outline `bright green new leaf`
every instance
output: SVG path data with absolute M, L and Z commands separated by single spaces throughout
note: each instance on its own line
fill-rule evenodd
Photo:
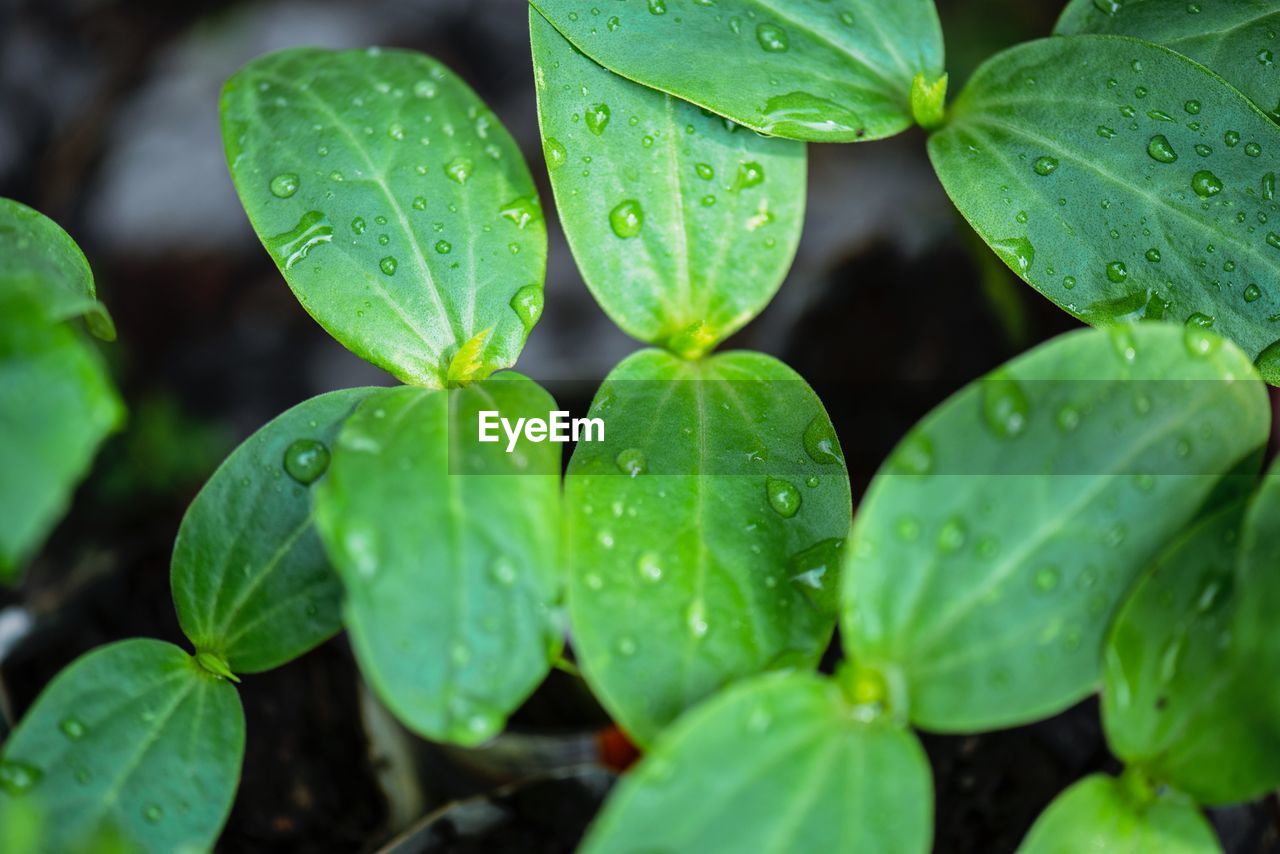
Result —
M 312 491 L 328 468 L 332 446 L 344 419 L 374 389 L 350 389 L 321 395 L 296 406 L 258 430 L 226 459 L 194 500 L 180 526 L 172 562 L 171 585 L 180 624 L 196 648 L 223 661 L 233 673 L 252 673 L 274 668 L 296 657 L 341 629 L 341 585 L 330 564 L 313 525 Z
M 0 802 L 31 796 L 45 817 L 41 851 L 74 851 L 99 838 L 117 836 L 125 845 L 148 851 L 210 850 L 231 807 L 243 756 L 245 735 L 243 714 L 235 688 L 202 668 L 178 647 L 160 641 L 135 639 L 96 649 L 67 666 L 45 689 L 6 742 L 0 762 Z
M 840 852 L 857 851 L 928 852 L 932 833 L 933 795 L 928 761 L 917 739 L 909 731 L 884 719 L 862 721 L 833 682 L 813 674 L 768 674 L 732 688 L 692 710 L 665 733 L 645 759 L 624 777 L 590 831 L 583 849 L 588 854 L 646 851 Z
M 1238 608 L 1237 541 L 1245 510 L 1244 502 L 1237 502 L 1215 512 L 1176 540 L 1153 565 L 1117 616 L 1107 644 L 1103 706 L 1108 742 L 1119 757 L 1157 779 L 1185 791 L 1201 803 L 1220 804 L 1251 800 L 1280 784 L 1280 723 L 1269 715 L 1265 695 L 1273 690 L 1269 680 L 1258 678 L 1280 662 L 1260 670 L 1256 656 L 1241 641 L 1234 616 Z M 1276 585 L 1273 566 L 1263 582 Z
M 822 607 L 824 593 L 835 590 L 839 551 L 850 524 L 850 484 L 834 431 L 819 399 L 799 376 L 776 360 L 756 353 L 734 352 L 688 362 L 661 351 L 644 350 L 621 362 L 605 380 L 588 414 L 604 421 L 606 442 L 579 442 L 566 477 L 566 546 L 569 552 L 569 606 L 575 654 L 586 678 L 608 711 L 634 737 L 646 743 L 684 710 L 731 681 L 769 669 L 813 665 L 831 637 L 832 620 Z
M 545 418 L 557 407 L 549 395 L 534 383 L 512 372 L 458 389 L 437 391 L 402 387 L 380 391 L 365 399 L 345 424 L 335 446 L 329 475 L 317 493 L 317 523 L 346 589 L 345 618 L 362 671 L 387 706 L 412 730 L 433 739 L 474 745 L 499 732 L 507 717 L 543 679 L 562 644 L 562 627 L 554 607 L 561 593 L 559 472 L 561 445 L 520 440 L 511 453 L 502 429 L 495 444 L 476 443 L 480 411 L 496 411 L 506 418 Z
M 778 289 L 794 256 L 803 219 L 806 157 L 803 143 L 765 138 L 678 99 L 615 75 L 581 54 L 532 8 L 530 26 L 544 151 L 561 219 L 578 265 L 594 295 L 614 322 L 638 339 L 692 355 L 704 353 L 760 312 Z
M 48 308 L 29 292 L 0 292 L 0 582 L 14 579 L 66 510 L 75 486 L 86 473 L 101 441 L 121 424 L 125 410 L 96 351 L 70 325 L 48 319 Z
M 895 704 L 920 726 L 934 731 L 980 731 L 1029 722 L 1061 710 L 1097 688 L 1104 636 L 1112 614 L 1140 570 L 1190 521 L 1223 476 L 1267 440 L 1270 410 L 1265 389 L 1240 349 L 1208 333 L 1160 323 L 1110 331 L 1084 330 L 1064 335 L 1008 363 L 939 406 L 907 435 L 877 475 L 859 509 L 846 556 L 842 635 L 851 660 L 882 674 Z
M 91 332 L 105 340 L 114 340 L 116 332 L 107 308 L 97 300 L 92 272 L 81 250 L 67 233 L 54 222 L 38 212 L 13 200 L 0 198 L 0 258 L 4 259 L 0 271 L 0 293 L 8 297 L 18 292 L 27 295 L 40 305 L 50 320 L 59 321 L 84 316 Z
M 617 74 L 706 108 L 762 133 L 795 139 L 832 142 L 876 139 L 893 135 L 912 125 L 911 91 L 914 78 L 921 73 L 932 82 L 943 74 L 943 43 L 936 11 L 932 0 L 835 0 L 718 0 L 712 4 L 695 0 L 639 0 L 594 4 L 580 0 L 530 0 L 533 5 L 583 53 Z
M 1189 799 L 1174 792 L 1155 794 L 1130 775 L 1119 779 L 1096 773 L 1075 784 L 1055 799 L 1038 819 L 1019 848 L 1019 854 L 1079 854 L 1086 851 L 1101 854 L 1214 854 L 1221 850 L 1212 828 Z
M 535 187 L 517 146 L 495 116 L 463 82 L 435 60 L 413 52 L 375 49 L 341 52 L 297 48 L 253 60 L 226 83 L 221 103 L 223 135 L 231 174 L 253 226 L 306 310 L 349 349 L 407 382 L 443 387 L 452 356 L 480 331 L 493 328 L 483 353 L 484 373 L 513 364 L 541 310 L 546 250 L 545 228 Z
M 1277 56 L 1280 52 L 1280 10 L 1272 0 L 1118 0 L 1071 0 L 1054 30 L 1059 34 L 1070 35 L 1093 33 L 1131 36 L 1166 46 L 1204 65 L 1224 78 L 1276 120 L 1280 122 L 1280 70 L 1277 66 Z
M 1095 326 L 1153 317 L 1212 327 L 1257 359 L 1265 379 L 1280 382 L 1280 310 L 1280 201 L 1275 196 L 1275 174 L 1280 157 L 1280 129 L 1240 94 L 1196 64 L 1163 47 L 1116 36 L 1072 36 L 1034 42 L 1005 51 L 982 66 L 953 105 L 951 122 L 929 139 L 930 156 L 950 196 L 979 234 L 1014 271 L 1065 310 Z

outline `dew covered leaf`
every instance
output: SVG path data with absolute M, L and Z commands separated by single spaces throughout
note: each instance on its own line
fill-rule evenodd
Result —
M 251 223 L 305 309 L 347 348 L 409 383 L 443 387 L 452 357 L 481 331 L 492 329 L 479 363 L 486 373 L 513 364 L 541 310 L 546 251 L 545 227 L 535 187 L 518 148 L 498 119 L 456 75 L 428 56 L 401 50 L 331 51 L 298 48 L 268 55 L 249 63 L 228 81 L 221 97 L 222 132 L 231 174 Z
M 713 4 L 692 0 L 650 0 L 594 6 L 580 0 L 530 0 L 533 6 L 582 52 L 619 75 L 693 103 L 760 132 L 793 139 L 830 142 L 878 139 L 901 132 L 912 124 L 911 89 L 917 73 L 932 81 L 942 75 L 943 49 L 941 30 L 933 0 L 899 0 L 890 4 L 873 0 L 718 0 Z
M 581 54 L 535 10 L 529 12 L 544 151 L 561 221 L 587 284 L 612 320 L 637 339 L 694 355 L 704 353 L 759 313 L 776 293 L 794 256 L 803 219 L 806 157 L 803 143 L 762 137 L 688 103 L 615 75 Z
M 1191 520 L 1222 480 L 1266 441 L 1270 421 L 1266 390 L 1242 352 L 1212 334 L 1163 323 L 1110 330 L 1084 330 L 1064 335 L 1008 363 L 943 403 L 910 431 L 877 474 L 860 506 L 845 557 L 842 634 L 850 658 L 883 671 L 889 684 L 900 685 L 913 723 L 933 731 L 981 731 L 1033 721 L 1059 711 L 1087 695 L 1099 684 L 1104 634 L 1116 607 L 1142 568 Z
M 295 406 L 254 433 L 223 462 L 191 504 L 179 529 L 172 562 L 171 585 L 179 622 L 197 650 L 218 655 L 234 673 L 260 672 L 284 664 L 336 633 L 341 629 L 341 584 L 332 569 L 313 524 L 312 492 L 328 468 L 332 446 L 344 419 L 375 389 L 361 388 L 326 393 Z
M 71 325 L 48 318 L 48 306 L 26 291 L 5 291 L 0 283 L 0 554 L 0 582 L 15 579 L 67 508 L 76 485 L 84 477 L 101 442 L 122 423 L 125 411 L 99 355 Z
M 951 122 L 929 139 L 930 156 L 949 195 L 979 234 L 1016 273 L 1068 312 L 1096 326 L 1154 317 L 1212 327 L 1258 360 L 1264 379 L 1280 382 L 1280 347 L 1269 349 L 1280 337 L 1280 203 L 1275 196 L 1275 174 L 1280 156 L 1280 129 L 1240 94 L 1191 61 L 1162 47 L 1123 37 L 1087 35 L 1037 41 L 1005 51 L 982 66 L 953 105 Z
M 1238 500 L 1209 515 L 1173 542 L 1148 570 L 1117 616 L 1106 646 L 1103 711 L 1108 741 L 1116 755 L 1157 779 L 1185 791 L 1201 803 L 1220 804 L 1251 800 L 1280 784 L 1280 721 L 1271 716 L 1266 699 L 1274 685 L 1259 674 L 1276 672 L 1280 659 L 1261 660 L 1257 648 L 1241 642 L 1237 616 L 1240 594 L 1250 587 L 1237 568 L 1238 540 L 1247 505 Z M 1266 574 L 1251 581 L 1276 586 L 1274 564 L 1268 564 Z
M 479 411 L 498 411 L 505 418 L 547 418 L 556 403 L 537 384 L 510 371 L 460 389 L 445 391 L 402 387 L 375 392 L 364 400 L 344 425 L 334 448 L 329 473 L 317 492 L 317 524 L 346 591 L 344 618 L 363 674 L 382 700 L 411 730 L 431 739 L 474 745 L 498 733 L 507 717 L 543 679 L 562 644 L 562 624 L 554 607 L 561 593 L 560 534 L 560 444 L 520 441 L 511 454 L 505 438 L 494 444 L 476 443 Z
M 1221 850 L 1212 827 L 1190 799 L 1175 792 L 1159 794 L 1132 791 L 1125 780 L 1095 773 L 1076 783 L 1056 798 L 1038 819 L 1019 848 L 1019 854 L 1075 854 L 1079 852 L 1130 852 L 1134 854 L 1215 854 Z
M 578 443 L 566 476 L 566 546 L 568 550 L 570 619 L 577 661 L 597 697 L 631 736 L 646 743 L 685 709 L 732 680 L 776 668 L 813 665 L 830 638 L 839 551 L 849 527 L 851 504 L 848 476 L 833 428 L 817 396 L 799 376 L 772 357 L 736 351 L 688 362 L 661 351 L 645 350 L 624 360 L 606 378 L 588 414 L 605 422 L 605 441 Z
M 105 306 L 98 301 L 92 272 L 80 248 L 61 227 L 37 211 L 11 199 L 0 198 L 0 256 L 4 261 L 0 271 L 0 295 L 24 294 L 41 306 L 48 320 L 59 321 L 84 316 L 89 330 L 98 337 L 110 341 L 116 334 L 113 322 Z
M 1280 69 L 1276 66 L 1280 51 L 1280 10 L 1272 0 L 1112 0 L 1071 0 L 1054 30 L 1061 35 L 1100 34 L 1131 36 L 1168 47 L 1200 63 L 1224 78 L 1275 120 L 1280 122 Z
M 933 796 L 928 760 L 914 734 L 886 720 L 863 721 L 854 716 L 836 684 L 812 673 L 766 674 L 735 686 L 695 707 L 658 740 L 652 751 L 622 779 L 589 832 L 583 850 L 588 854 L 619 851 L 867 851 L 928 852 L 931 840 Z
M 243 712 L 234 686 L 201 668 L 177 646 L 156 640 L 133 639 L 98 648 L 70 664 L 44 690 L 5 743 L 0 759 L 0 801 L 35 801 L 44 818 L 42 851 L 74 851 L 107 835 L 117 837 L 127 850 L 168 851 L 211 849 L 228 814 L 239 779 L 245 736 Z

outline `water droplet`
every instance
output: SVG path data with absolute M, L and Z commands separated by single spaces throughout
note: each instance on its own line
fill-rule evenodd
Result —
M 1040 592 L 1050 592 L 1058 587 L 1060 580 L 1060 572 L 1056 567 L 1046 566 L 1037 570 L 1033 577 L 1033 583 L 1036 590 Z
M 283 199 L 291 197 L 296 193 L 300 186 L 300 179 L 298 175 L 290 172 L 277 175 L 270 182 L 270 191 L 277 197 Z
M 1165 135 L 1156 135 L 1151 138 L 1148 145 L 1147 150 L 1148 155 L 1153 159 L 1159 162 L 1168 164 L 1176 161 L 1178 156 Z
M 619 655 L 626 657 L 634 655 L 637 650 L 637 645 L 634 639 L 629 636 L 624 635 L 619 638 L 616 644 L 616 648 Z
M 1223 188 L 1223 183 L 1218 177 L 1208 170 L 1202 170 L 1195 173 L 1191 180 L 1191 187 L 1196 194 L 1203 198 L 1209 198 L 1221 192 Z
M 358 235 L 363 234 L 366 229 L 366 221 L 361 217 L 355 217 L 351 223 L 352 232 Z
M 1128 273 L 1126 265 L 1121 261 L 1112 261 L 1106 265 L 1106 275 L 1109 280 L 1115 283 L 1122 283 L 1127 279 Z
M 793 555 L 788 561 L 787 569 L 790 583 L 802 592 L 820 613 L 833 614 L 838 610 L 839 588 L 839 575 L 844 539 L 830 538 L 821 541 Z
M 829 420 L 823 415 L 817 415 L 809 423 L 803 436 L 803 442 L 806 452 L 813 461 L 820 464 L 838 464 L 841 460 L 838 448 L 838 441 L 834 429 Z
M 714 169 L 710 164 L 704 163 L 697 163 L 695 167 L 696 174 L 701 178 L 705 180 L 711 180 L 715 174 Z
M 709 628 L 703 600 L 697 598 L 689 607 L 686 612 L 686 624 L 690 632 L 695 639 L 701 639 L 707 635 Z
M 1055 422 L 1057 426 L 1062 432 L 1069 433 L 1074 431 L 1079 425 L 1081 418 L 1081 414 L 1079 409 L 1072 405 L 1068 404 L 1061 407 L 1058 411 L 1055 418 Z
M 156 824 L 163 818 L 163 810 L 158 804 L 152 803 L 144 807 L 142 815 L 145 821 L 150 824 Z
M 510 301 L 510 306 L 520 319 L 526 331 L 531 330 L 540 318 L 544 305 L 544 297 L 542 287 L 536 284 L 529 284 L 518 289 Z
M 1251 283 L 1243 290 L 1243 297 L 1246 302 L 1253 302 L 1259 299 L 1262 295 L 1261 288 L 1255 283 Z
M 266 239 L 267 245 L 278 262 L 287 270 L 306 258 L 312 249 L 333 240 L 333 229 L 322 212 L 317 211 L 306 212 L 293 229 Z
M 794 135 L 806 132 L 839 133 L 852 133 L 856 136 L 865 133 L 865 128 L 858 115 L 848 108 L 828 99 L 819 97 L 807 92 L 797 91 L 769 98 L 765 105 L 761 126 L 763 132 L 775 135 Z
M 895 521 L 895 534 L 902 540 L 906 542 L 913 542 L 919 537 L 920 527 L 918 522 L 914 517 L 908 516 L 903 516 Z
M 529 223 L 539 221 L 542 217 L 540 205 L 536 197 L 524 196 L 515 199 L 509 202 L 500 209 L 500 215 L 514 224 L 522 231 Z
M 1241 138 L 1239 133 L 1233 130 L 1229 130 L 1224 135 L 1224 143 L 1229 147 L 1235 147 L 1239 143 Z
M 662 15 L 667 12 L 665 0 L 648 0 L 648 9 L 651 15 Z
M 656 583 L 661 581 L 664 573 L 657 555 L 651 552 L 645 552 L 640 556 L 637 566 L 637 570 L 640 577 L 643 581 L 650 583 Z
M 1280 234 L 1273 232 L 1267 233 L 1266 240 L 1267 244 L 1273 248 L 1280 249 Z
M 735 188 L 747 188 L 754 187 L 760 184 L 764 181 L 764 169 L 759 163 L 753 162 L 747 162 L 740 164 L 735 184 Z
M 619 471 L 631 477 L 635 477 L 645 472 L 647 468 L 647 461 L 644 452 L 637 448 L 629 448 L 619 452 L 615 458 L 615 463 Z
M 1033 266 L 1035 258 L 1035 249 L 1029 240 L 1024 237 L 1015 237 L 995 240 L 991 242 L 991 247 L 1001 259 L 1013 269 L 1022 275 L 1026 275 Z
M 618 16 L 611 16 L 607 21 L 606 25 L 608 30 L 611 32 L 615 32 L 621 27 L 621 22 Z
M 609 219 L 611 228 L 617 237 L 625 239 L 636 237 L 641 231 L 644 220 L 643 211 L 639 202 L 634 199 L 626 199 L 610 210 Z
M 86 726 L 78 719 L 73 717 L 69 717 L 62 720 L 59 724 L 60 731 L 69 739 L 73 741 L 77 741 L 84 737 L 87 732 Z
M 435 250 L 438 254 L 450 254 L 452 247 L 450 243 L 444 240 L 438 240 L 434 246 Z
M 1033 168 L 1036 173 L 1041 176 L 1048 176 L 1058 168 L 1059 162 L 1054 158 L 1046 156 L 1042 156 L 1035 161 Z
M 398 265 L 397 259 L 392 256 L 386 256 L 380 260 L 379 265 L 380 270 L 387 276 L 394 276 Z
M 1193 100 L 1189 100 L 1185 102 L 1184 107 L 1185 111 L 1189 114 L 1195 115 L 1200 113 L 1201 109 L 1201 105 L 1199 101 Z
M 914 430 L 900 444 L 893 454 L 892 463 L 894 469 L 903 473 L 921 475 L 928 474 L 933 468 L 935 458 L 933 444 L 926 434 L 919 430 Z
M 585 121 L 588 128 L 594 135 L 598 136 L 602 135 L 610 121 L 611 116 L 610 109 L 607 104 L 601 103 L 590 107 L 585 111 L 584 116 Z
M 562 143 L 553 137 L 547 137 L 544 142 L 544 154 L 548 167 L 549 171 L 553 171 L 563 165 L 567 160 L 567 151 Z
M 1108 126 L 1102 125 L 1098 125 L 1096 131 L 1099 136 L 1106 139 L 1113 139 L 1116 135 L 1116 131 Z
M 761 22 L 756 29 L 757 42 L 765 52 L 778 53 L 787 51 L 789 47 L 789 39 L 785 30 L 778 26 Z
M 787 480 L 770 476 L 766 480 L 766 494 L 769 505 L 781 516 L 785 518 L 790 518 L 795 516 L 801 506 L 802 498 L 798 489 Z
M 938 541 L 938 548 L 944 552 L 954 552 L 960 549 L 967 540 L 968 530 L 964 520 L 958 516 L 952 516 L 939 528 Z
M 1195 356 L 1203 357 L 1211 354 L 1217 347 L 1219 339 L 1209 331 L 1214 323 L 1214 318 L 1198 312 L 1188 316 L 1184 332 L 1184 344 L 1189 353 Z
M 0 787 L 9 794 L 15 796 L 21 795 L 29 790 L 39 782 L 44 774 L 36 767 L 28 763 L 12 759 L 0 760 Z
M 1148 262 L 1155 263 L 1160 263 L 1162 256 L 1159 250 L 1155 248 L 1151 248 L 1145 253 L 1145 257 Z
M 990 430 L 1002 438 L 1012 438 L 1018 436 L 1025 430 L 1030 410 L 1029 401 L 1017 381 L 997 370 L 982 381 L 982 407 L 984 420 Z
M 454 157 L 444 168 L 446 175 L 460 185 L 465 183 L 471 175 L 474 168 L 474 163 L 472 159 L 464 156 Z

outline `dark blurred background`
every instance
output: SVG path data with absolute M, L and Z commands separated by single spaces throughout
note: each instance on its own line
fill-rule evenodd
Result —
M 168 558 L 182 512 L 202 482 L 234 444 L 281 411 L 315 394 L 339 387 L 392 382 L 329 338 L 300 308 L 250 229 L 226 172 L 216 104 L 223 80 L 255 55 L 291 46 L 357 47 L 375 44 L 424 50 L 454 68 L 494 109 L 523 147 L 549 210 L 551 197 L 539 146 L 524 0 L 374 0 L 367 2 L 168 0 L 0 0 L 0 194 L 33 206 L 61 224 L 83 246 L 119 328 L 119 342 L 103 348 L 130 408 L 130 424 L 104 450 L 70 513 L 17 591 L 0 592 L 0 681 L 5 716 L 15 719 L 56 671 L 93 645 L 138 634 L 182 642 L 168 594 Z M 920 132 L 879 143 L 811 146 L 808 214 L 796 264 L 781 292 L 761 316 L 728 343 L 780 356 L 814 384 L 831 411 L 851 465 L 856 495 L 894 441 L 917 417 L 961 384 L 1076 322 L 1018 282 L 974 237 L 947 201 L 929 166 Z M 514 720 L 513 734 L 478 752 L 428 746 L 406 735 L 363 690 L 341 637 L 280 670 L 243 680 L 249 736 L 243 784 L 219 849 L 229 851 L 366 851 L 410 828 L 397 851 L 563 851 L 571 848 L 627 751 L 572 677 L 557 672 Z M 979 737 L 926 739 L 938 780 L 938 851 L 1012 851 L 1039 811 L 1065 786 L 1089 771 L 1111 767 L 1092 702 L 1041 725 Z M 569 408 L 585 409 L 593 384 L 637 344 L 618 331 L 590 298 L 551 215 L 546 310 L 517 367 L 550 387 Z M 1049 34 L 1061 4 L 1052 0 L 940 0 L 953 93 L 981 60 L 1007 45 Z M 1276 847 L 1274 803 L 1214 815 L 1230 851 L 1253 851 Z M 504 785 L 498 796 L 450 804 Z

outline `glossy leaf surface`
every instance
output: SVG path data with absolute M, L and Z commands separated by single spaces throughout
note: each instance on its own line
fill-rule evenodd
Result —
M 234 686 L 202 669 L 181 649 L 162 641 L 137 639 L 104 646 L 76 660 L 48 685 L 4 745 L 0 768 L 0 800 L 35 798 L 45 817 L 42 851 L 72 851 L 104 835 L 115 835 L 127 846 L 149 851 L 210 850 L 231 807 L 243 757 L 245 733 L 242 709 Z
M 48 319 L 48 308 L 26 292 L 0 293 L 0 473 L 0 582 L 15 578 L 68 507 L 75 487 L 86 474 L 99 444 L 123 422 L 124 408 L 97 353 L 70 325 Z
M 332 447 L 343 421 L 373 389 L 349 389 L 321 395 L 296 406 L 263 427 L 236 449 L 213 475 L 187 511 L 177 537 L 171 572 L 171 585 L 180 624 L 197 649 L 220 656 L 235 674 L 268 670 L 295 658 L 341 629 L 341 585 L 328 560 L 313 524 L 312 492 L 327 471 Z
M 107 308 L 97 300 L 92 272 L 81 250 L 61 227 L 35 210 L 10 199 L 0 198 L 0 258 L 5 259 L 0 271 L 0 293 L 7 295 L 24 294 L 41 306 L 50 320 L 59 321 L 85 315 L 88 328 L 101 339 L 114 340 L 116 332 Z
M 255 230 L 307 311 L 348 348 L 407 382 L 438 387 L 444 385 L 452 358 L 469 342 L 480 336 L 479 376 L 514 362 L 541 310 L 547 237 L 537 194 L 518 148 L 494 115 L 458 77 L 433 59 L 413 52 L 374 49 L 341 53 L 301 48 L 260 57 L 228 80 L 221 100 L 223 136 L 232 177 Z
M 646 743 L 688 707 L 732 680 L 773 668 L 813 665 L 830 638 L 832 619 L 821 609 L 823 597 L 837 589 L 838 553 L 850 525 L 850 487 L 839 445 L 821 402 L 801 378 L 780 362 L 759 354 L 734 351 L 691 363 L 654 349 L 624 359 L 605 380 L 588 414 L 604 421 L 606 442 L 579 443 L 569 466 L 566 489 L 570 616 L 576 657 L 597 698 L 632 736 Z
M 1264 378 L 1280 381 L 1280 331 L 1280 202 L 1275 196 L 1275 173 L 1280 151 L 1280 128 L 1237 92 L 1194 63 L 1162 47 L 1115 36 L 1080 36 L 1031 42 L 1002 53 L 981 66 L 953 106 L 950 124 L 929 139 L 930 156 L 952 200 L 982 237 L 1015 272 L 1064 309 L 1095 326 L 1153 317 L 1210 326 L 1259 360 Z
M 384 702 L 412 730 L 429 738 L 473 745 L 499 732 L 506 718 L 545 676 L 562 643 L 560 620 L 552 608 L 561 594 L 559 444 L 522 442 L 509 454 L 506 443 L 477 444 L 478 411 L 492 409 L 508 419 L 546 417 L 556 404 L 539 386 L 517 374 L 505 373 L 458 390 L 386 389 L 368 396 L 344 425 L 335 447 L 328 477 L 318 490 L 317 523 L 346 590 L 345 619 L 363 673 Z
M 1251 800 L 1280 783 L 1280 722 L 1271 719 L 1265 697 L 1271 687 L 1259 678 L 1266 670 L 1240 638 L 1235 618 L 1241 585 L 1237 580 L 1237 547 L 1245 506 L 1237 501 L 1212 515 L 1181 537 L 1158 559 L 1120 611 L 1107 644 L 1103 707 L 1108 741 L 1116 755 L 1160 780 L 1176 786 L 1202 803 L 1219 804 Z
M 795 139 L 819 141 L 852 141 L 881 138 L 898 133 L 913 124 L 910 97 L 913 79 L 922 72 L 930 81 L 942 75 L 943 37 L 932 0 L 901 0 L 889 4 L 871 0 L 719 0 L 714 4 L 689 0 L 639 0 L 635 2 L 592 5 L 581 0 L 532 0 L 532 5 L 585 54 L 620 75 L 691 102 L 760 132 Z
M 933 794 L 928 760 L 913 733 L 884 720 L 866 722 L 856 717 L 834 682 L 809 674 L 768 674 L 732 688 L 688 712 L 657 743 L 652 751 L 624 777 L 589 833 L 583 850 L 592 854 L 628 851 L 864 851 L 928 852 L 932 831 Z
M 688 103 L 615 75 L 581 54 L 535 10 L 529 10 L 543 146 L 561 220 L 578 265 L 597 300 L 618 326 L 643 341 L 696 355 L 707 350 L 759 313 L 778 290 L 794 256 L 804 212 L 806 156 L 803 143 L 762 137 Z
M 1071 0 L 1054 30 L 1061 35 L 1106 34 L 1131 36 L 1166 46 L 1206 66 L 1229 82 L 1275 119 L 1280 122 L 1280 71 L 1277 67 L 1277 56 L 1280 52 L 1280 9 L 1270 0 L 1118 0 Z
M 1221 850 L 1211 826 L 1190 800 L 1174 793 L 1160 796 L 1130 792 L 1125 781 L 1096 773 L 1078 782 L 1053 801 L 1038 819 L 1019 849 L 1020 854 L 1076 854 L 1083 851 L 1117 854 L 1211 854 Z
M 1104 633 L 1117 605 L 1141 570 L 1191 519 L 1222 478 L 1266 440 L 1270 418 L 1266 392 L 1243 353 L 1218 337 L 1169 325 L 1149 324 L 1111 331 L 1083 330 L 1053 339 L 960 391 L 914 427 L 877 474 L 859 509 L 846 557 L 842 635 L 851 659 L 881 671 L 914 723 L 929 730 L 973 732 L 1024 723 L 1052 714 L 1081 699 L 1099 684 Z

